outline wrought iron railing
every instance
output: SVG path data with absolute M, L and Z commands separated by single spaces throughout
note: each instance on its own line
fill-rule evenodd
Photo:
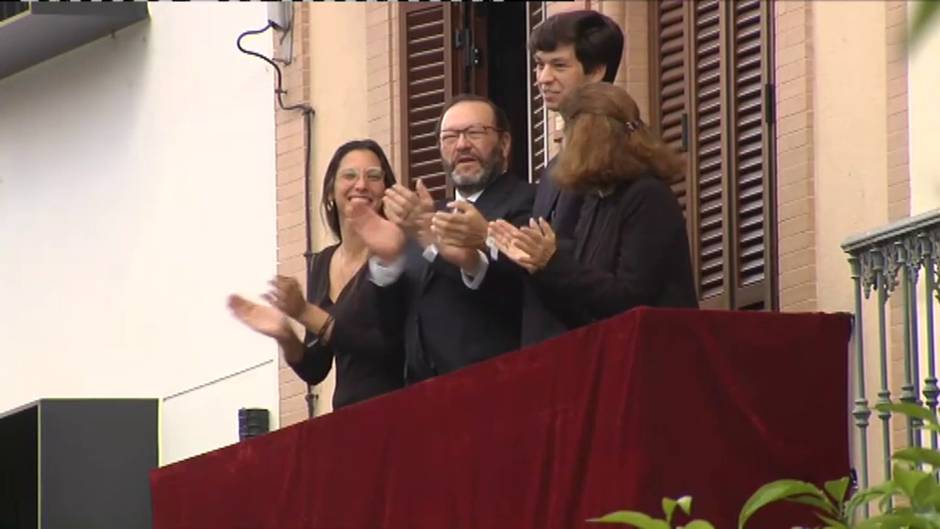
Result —
M 854 366 L 855 399 L 852 413 L 858 434 L 855 455 L 861 487 L 867 487 L 869 478 L 868 427 L 873 405 L 892 402 L 892 377 L 899 378 L 900 373 L 890 373 L 890 354 L 903 355 L 903 377 L 900 382 L 899 400 L 906 403 L 925 404 L 936 411 L 939 391 L 937 381 L 935 352 L 934 315 L 935 304 L 940 304 L 940 292 L 938 288 L 938 262 L 940 258 L 940 208 L 851 238 L 843 243 L 842 248 L 848 254 L 855 291 Z M 870 402 L 866 389 L 866 353 L 871 354 L 871 344 L 864 343 L 865 327 L 865 301 L 873 298 L 877 309 L 877 342 L 874 347 L 877 358 L 879 388 L 874 402 Z M 873 462 L 882 461 L 885 477 L 890 476 L 892 424 L 890 412 L 878 411 L 883 445 L 883 454 L 871 454 Z M 893 294 L 901 296 L 901 306 L 896 305 L 889 317 L 901 317 L 902 351 L 890 351 L 887 324 L 889 313 L 888 302 Z M 906 430 L 907 446 L 920 446 L 926 441 L 916 428 L 916 424 L 909 420 Z M 933 433 L 929 438 L 930 447 L 936 449 L 938 445 L 937 433 Z M 919 303 L 923 303 L 923 317 L 919 313 Z

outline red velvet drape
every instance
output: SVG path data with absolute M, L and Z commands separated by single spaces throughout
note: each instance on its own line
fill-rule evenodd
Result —
M 639 309 L 561 337 L 313 420 L 154 471 L 151 476 L 155 529 L 283 529 L 591 528 L 584 519 L 620 509 L 636 509 L 659 515 L 662 496 L 693 495 L 693 515 L 711 520 L 719 529 L 736 527 L 737 514 L 747 497 L 763 483 L 783 477 L 821 482 L 848 474 L 848 344 L 851 320 L 845 315 L 750 313 Z M 778 508 L 755 518 L 752 527 L 789 528 L 798 520 L 813 521 L 807 514 Z

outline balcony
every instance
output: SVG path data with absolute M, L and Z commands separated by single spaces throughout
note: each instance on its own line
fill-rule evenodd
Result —
M 937 382 L 934 319 L 936 304 L 940 302 L 937 277 L 940 254 L 940 208 L 851 238 L 843 243 L 842 248 L 849 255 L 855 300 L 854 353 L 854 407 L 852 411 L 856 432 L 854 459 L 862 487 L 868 487 L 870 470 L 890 477 L 891 450 L 906 446 L 938 448 L 937 433 L 929 435 L 919 433 L 914 422 L 894 424 L 890 412 L 877 412 L 881 424 L 878 432 L 868 432 L 872 406 L 893 402 L 924 404 L 936 412 L 940 390 Z M 881 450 L 869 450 L 869 440 L 879 443 Z M 873 395 L 868 388 L 873 381 L 878 387 Z

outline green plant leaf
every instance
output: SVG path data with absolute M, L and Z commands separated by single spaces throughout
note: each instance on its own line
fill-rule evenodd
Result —
M 857 508 L 870 502 L 890 496 L 896 488 L 891 481 L 860 491 L 853 495 L 846 504 L 844 509 L 847 522 L 849 526 L 852 526 Z
M 677 502 L 671 498 L 666 497 L 662 499 L 662 509 L 665 516 L 665 520 L 667 524 L 671 524 L 672 518 Z
M 898 485 L 905 496 L 912 500 L 916 498 L 916 490 L 919 484 L 925 479 L 930 479 L 933 477 L 928 473 L 906 468 L 902 465 L 894 464 L 893 481 Z
M 662 498 L 662 508 L 665 515 L 665 521 L 671 525 L 674 512 L 677 505 L 686 515 L 690 515 L 692 499 L 693 498 L 687 495 L 679 498 L 680 499 L 675 500 L 671 498 Z
M 904 494 L 897 485 L 893 490 L 892 495 L 886 495 L 879 500 L 878 505 L 879 510 L 883 512 L 887 512 L 890 505 L 892 501 L 892 496 L 896 494 L 899 495 Z
M 932 510 L 936 512 L 940 512 L 940 486 L 930 493 L 924 501 L 924 507 Z
M 824 502 L 828 502 L 828 499 L 820 489 L 811 483 L 795 480 L 780 480 L 763 485 L 747 501 L 743 507 L 739 516 L 738 528 L 743 529 L 748 519 L 756 512 L 770 503 L 801 496 L 815 496 Z
M 940 452 L 925 448 L 909 447 L 897 451 L 893 454 L 892 458 L 896 460 L 909 462 L 916 465 L 921 465 L 928 464 L 935 468 L 940 469 Z
M 931 507 L 930 499 L 933 494 L 940 489 L 935 479 L 921 479 L 918 483 L 914 491 L 914 495 L 911 500 L 912 507 L 919 511 L 922 511 Z
M 844 477 L 837 480 L 828 481 L 824 484 L 824 488 L 831 498 L 835 501 L 837 505 L 842 505 L 844 501 L 846 493 L 848 489 L 850 481 L 848 477 Z
M 819 519 L 827 524 L 827 528 L 832 529 L 847 529 L 846 523 L 842 521 L 835 519 L 831 517 L 816 513 L 816 514 Z
M 931 23 L 935 23 L 940 15 L 940 4 L 935 0 L 929 1 L 921 1 L 916 3 L 910 34 L 910 45 L 911 47 L 922 39 Z
M 808 505 L 816 508 L 824 513 L 833 514 L 838 514 L 838 510 L 828 501 L 814 496 L 808 496 L 807 495 L 794 497 L 784 499 L 786 501 Z
M 632 511 L 617 511 L 603 516 L 599 518 L 588 519 L 587 522 L 602 523 L 607 523 L 631 525 L 639 529 L 671 529 L 664 520 L 654 519 L 643 513 Z
M 859 523 L 854 529 L 901 529 L 905 527 L 909 527 L 913 517 L 913 514 L 902 514 L 888 513 L 872 517 Z
M 933 431 L 940 432 L 940 424 L 934 424 L 924 423 L 921 425 L 921 429 L 928 431 Z
M 931 528 L 940 528 L 940 513 L 934 512 L 930 512 L 926 513 L 918 513 L 917 517 L 926 520 Z
M 880 404 L 875 406 L 876 410 L 881 411 L 886 411 L 900 413 L 912 418 L 920 419 L 926 423 L 930 424 L 937 425 L 938 421 L 936 415 L 928 408 L 908 403 L 893 403 L 889 404 Z
M 913 512 L 909 509 L 902 508 L 892 512 L 883 514 L 872 517 L 859 523 L 854 529 L 936 529 L 940 526 L 934 519 L 936 515 L 919 515 Z
M 713 525 L 707 521 L 698 519 L 692 521 L 685 525 L 682 529 L 714 529 Z

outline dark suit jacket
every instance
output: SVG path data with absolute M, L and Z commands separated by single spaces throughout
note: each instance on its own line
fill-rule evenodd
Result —
M 606 318 L 640 305 L 659 307 L 697 307 L 698 303 L 693 278 L 686 227 L 680 207 L 670 188 L 658 178 L 649 175 L 619 186 L 603 197 L 596 193 L 586 194 L 575 234 L 574 254 L 557 250 L 546 266 L 532 276 L 541 298 L 549 309 L 570 328 L 583 325 Z
M 422 257 L 420 248 L 413 244 L 406 255 L 405 273 L 398 283 L 404 282 L 404 337 L 406 356 L 405 378 L 408 383 L 450 372 L 520 347 L 522 272 L 504 257 L 490 263 L 486 278 L 479 290 L 471 290 L 463 284 L 458 268 L 440 258 L 431 263 Z M 501 218 L 518 225 L 529 221 L 534 195 L 533 186 L 508 172 L 490 183 L 474 204 L 489 221 Z
M 550 221 L 557 238 L 565 240 L 570 240 L 574 238 L 574 231 L 578 221 L 583 201 L 583 194 L 560 190 L 551 175 L 551 174 L 558 157 L 554 157 L 547 165 L 539 181 L 533 208 L 533 217 L 542 217 Z

